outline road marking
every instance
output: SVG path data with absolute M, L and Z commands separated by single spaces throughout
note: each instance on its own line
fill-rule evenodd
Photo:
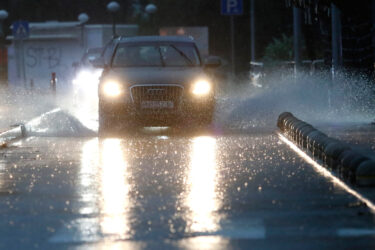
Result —
M 355 228 L 342 228 L 338 230 L 337 231 L 337 235 L 340 237 L 353 237 L 370 236 L 375 236 L 375 229 L 369 228 L 368 229 L 362 228 L 363 229 Z
M 372 213 L 375 214 L 375 204 L 350 187 L 331 172 L 324 167 L 319 164 L 315 161 L 307 154 L 298 147 L 284 136 L 282 134 L 278 133 L 279 138 L 285 143 L 308 163 L 313 166 L 314 169 L 325 177 L 329 179 L 335 184 L 340 187 L 344 190 L 352 195 L 362 202 L 365 203 Z

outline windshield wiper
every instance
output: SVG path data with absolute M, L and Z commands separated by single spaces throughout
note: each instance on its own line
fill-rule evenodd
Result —
M 159 51 L 160 58 L 162 65 L 162 67 L 165 67 L 166 65 L 164 60 L 163 57 L 160 45 L 158 48 L 158 53 Z
M 175 50 L 188 62 L 190 66 L 194 65 L 194 64 L 190 58 L 182 51 L 179 49 L 174 45 L 170 44 L 169 46 L 173 48 Z

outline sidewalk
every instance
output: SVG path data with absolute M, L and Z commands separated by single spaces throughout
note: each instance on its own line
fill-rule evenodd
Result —
M 370 157 L 375 159 L 375 124 L 369 123 L 360 123 L 334 124 L 318 126 L 316 127 L 329 136 L 349 143 L 353 145 L 353 147 L 364 153 Z

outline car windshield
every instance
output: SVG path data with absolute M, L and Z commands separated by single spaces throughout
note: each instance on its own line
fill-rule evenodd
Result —
M 185 43 L 164 44 L 149 43 L 145 44 L 120 44 L 117 49 L 114 56 L 112 66 L 117 67 L 173 67 L 196 66 L 200 66 L 200 59 L 197 50 L 193 44 Z

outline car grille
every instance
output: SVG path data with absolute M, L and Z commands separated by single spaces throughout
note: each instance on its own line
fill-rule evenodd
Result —
M 160 113 L 167 112 L 171 112 L 178 111 L 181 103 L 181 99 L 183 94 L 183 87 L 179 85 L 136 85 L 131 88 L 131 96 L 134 103 L 137 109 L 143 112 Z

